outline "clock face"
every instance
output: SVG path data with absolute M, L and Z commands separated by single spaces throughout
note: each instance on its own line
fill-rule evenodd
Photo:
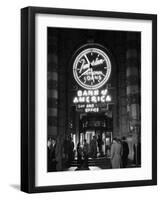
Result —
M 111 71 L 111 63 L 109 58 L 105 52 L 99 48 L 86 48 L 86 49 L 80 52 L 75 59 L 73 66 L 73 74 L 75 79 L 80 86 L 86 89 L 97 89 L 104 85 L 107 81 L 109 78 Z

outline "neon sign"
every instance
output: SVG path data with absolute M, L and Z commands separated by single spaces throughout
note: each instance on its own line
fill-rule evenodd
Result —
M 79 110 L 82 110 L 86 112 L 99 112 L 102 107 L 105 107 L 107 110 L 107 107 L 108 103 L 112 100 L 110 95 L 109 94 L 107 89 L 103 90 L 79 90 L 78 89 L 77 94 L 78 95 L 73 98 L 73 102 L 76 106 L 78 111 Z
M 73 74 L 76 81 L 79 85 L 85 89 L 97 89 L 103 86 L 108 80 L 110 76 L 111 72 L 111 63 L 110 59 L 103 49 L 105 48 L 101 47 L 100 49 L 100 45 L 96 45 L 96 43 L 94 46 L 89 45 L 84 49 L 77 55 L 73 64 Z M 98 47 L 96 49 L 95 45 L 96 46 Z

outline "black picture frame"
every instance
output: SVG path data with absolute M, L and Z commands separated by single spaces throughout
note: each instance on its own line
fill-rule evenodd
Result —
M 56 8 L 34 7 L 27 7 L 22 9 L 21 10 L 21 190 L 28 193 L 47 192 L 65 191 L 72 190 L 85 190 L 89 189 L 112 188 L 123 187 L 140 186 L 157 185 L 157 15 L 152 14 L 148 14 L 130 13 L 87 10 L 64 9 Z M 35 31 L 35 18 L 36 14 L 52 14 L 77 16 L 90 17 L 95 17 L 124 19 L 151 20 L 152 22 L 152 131 L 152 178 L 148 180 L 127 181 L 113 182 L 105 182 L 85 184 L 64 185 L 52 186 L 47 186 L 49 185 L 39 187 L 35 186 L 35 120 L 35 94 L 36 90 L 35 85 L 35 38 L 36 40 Z

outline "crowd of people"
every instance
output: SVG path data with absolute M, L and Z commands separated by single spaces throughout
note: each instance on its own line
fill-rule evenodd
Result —
M 85 139 L 84 142 L 83 147 L 81 147 L 80 143 L 78 143 L 77 148 L 77 158 L 78 168 L 88 168 L 88 158 L 90 157 L 94 159 L 94 158 L 98 158 L 97 157 L 98 152 L 101 157 L 102 153 L 102 141 L 100 137 L 99 136 L 97 140 L 95 135 L 89 145 Z M 128 163 L 129 147 L 125 137 L 123 137 L 122 140 L 121 140 L 117 138 L 113 138 L 113 141 L 111 145 L 110 152 L 111 152 L 110 154 L 111 168 L 126 168 Z
M 128 164 L 129 158 L 128 160 L 129 152 L 129 147 L 127 141 L 125 137 L 122 137 L 122 139 L 114 138 L 113 137 L 113 142 L 111 146 L 111 164 L 112 168 L 124 168 L 128 167 L 129 162 Z M 130 165 L 129 165 L 130 167 L 132 163 L 134 167 L 138 167 L 141 166 L 141 144 L 139 140 L 137 143 L 133 144 L 133 158 L 134 159 L 130 160 Z
M 113 142 L 111 146 L 111 164 L 112 168 L 126 168 L 128 163 L 128 159 L 129 151 L 128 143 L 126 142 L 126 138 L 124 137 L 123 136 L 122 140 L 121 140 L 117 138 L 113 138 Z
M 63 145 L 63 155 L 62 157 L 64 162 L 64 168 L 69 168 L 76 156 L 77 158 L 77 169 L 88 169 L 88 163 L 89 157 L 93 159 L 95 159 L 99 156 L 103 156 L 102 148 L 103 142 L 101 137 L 99 135 L 98 137 L 94 136 L 90 142 L 90 144 L 88 144 L 86 139 L 84 139 L 83 144 L 78 143 L 76 149 L 74 149 L 74 143 L 71 137 L 68 137 L 64 140 Z M 112 168 L 126 168 L 128 164 L 129 147 L 127 141 L 125 137 L 122 137 L 122 139 L 114 138 L 113 139 L 112 143 L 108 149 L 107 150 L 111 153 L 108 153 L 108 159 L 110 159 L 111 167 Z M 50 138 L 48 141 L 48 171 L 56 171 L 56 167 L 57 163 L 56 158 L 56 140 Z M 140 160 L 141 156 L 140 153 L 141 149 L 140 145 L 134 145 L 134 161 L 136 165 L 136 157 L 137 159 L 138 164 L 140 164 Z
M 103 155 L 102 148 L 103 142 L 100 136 L 99 135 L 97 139 L 96 136 L 93 136 L 92 140 L 91 140 L 90 144 L 88 144 L 86 139 L 85 138 L 83 144 L 81 147 L 80 141 L 77 145 L 77 161 L 78 169 L 88 169 L 88 159 L 89 157 L 95 159 L 98 157 L 98 153 L 100 157 Z

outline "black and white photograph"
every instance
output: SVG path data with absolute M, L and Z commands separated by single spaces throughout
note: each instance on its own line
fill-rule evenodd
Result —
M 161 92 L 159 85 L 161 85 L 161 70 L 157 66 L 160 59 L 161 43 L 159 38 L 161 31 L 161 26 L 158 26 L 158 21 L 161 21 L 161 8 L 159 0 L 111 1 L 82 0 L 78 1 L 72 0 L 6 0 L 1 2 L 1 27 L 0 36 L 1 62 L 0 85 L 1 89 L 0 108 L 1 113 L 0 176 L 0 199 L 14 200 L 84 200 L 88 199 L 95 200 L 143 200 L 159 200 L 161 195 L 161 174 L 157 173 L 161 166 L 161 160 L 158 156 L 161 151 L 160 138 L 161 124 L 157 122 L 161 117 Z
M 88 170 L 97 170 L 123 168 L 134 168 L 141 167 L 141 85 L 141 33 L 137 32 L 102 30 L 80 29 L 58 28 L 48 27 L 47 32 L 47 128 L 47 172 Z
M 22 9 L 22 117 L 22 139 L 21 145 L 22 153 L 21 172 L 22 191 L 34 192 L 60 191 L 94 189 L 151 185 L 155 185 L 157 181 L 157 162 L 156 107 L 156 15 L 129 13 L 110 12 L 49 8 L 30 7 Z

